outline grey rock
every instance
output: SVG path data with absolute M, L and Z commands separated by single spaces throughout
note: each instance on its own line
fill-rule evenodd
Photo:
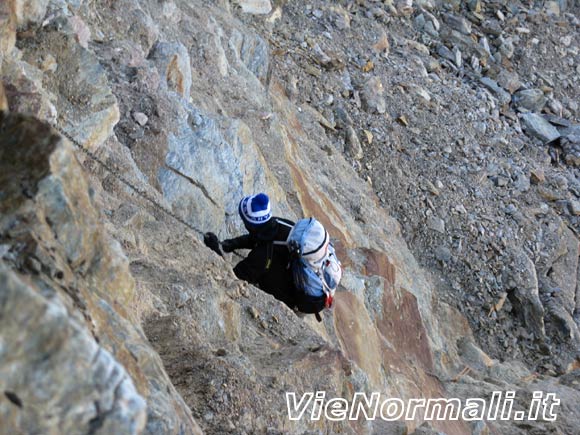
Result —
M 509 260 L 503 279 L 508 292 L 508 296 L 515 308 L 516 313 L 520 315 L 524 323 L 534 334 L 536 338 L 541 338 L 545 337 L 545 330 L 543 317 L 544 310 L 539 298 L 538 280 L 534 264 L 530 258 L 522 251 L 512 249 L 507 253 Z
M 230 39 L 230 47 L 235 48 L 234 52 L 237 61 L 243 65 L 259 80 L 264 83 L 267 78 L 269 66 L 269 62 L 268 45 L 264 39 L 258 35 L 234 31 Z
M 445 221 L 439 217 L 437 216 L 430 216 L 427 221 L 427 226 L 431 229 L 442 234 L 445 234 Z
M 580 167 L 580 125 L 573 125 L 573 126 L 566 128 L 560 130 L 562 135 L 561 141 L 561 145 L 563 150 L 564 161 L 570 165 L 577 167 Z
M 444 263 L 445 263 L 449 262 L 452 258 L 452 254 L 450 250 L 445 246 L 440 246 L 436 248 L 435 255 L 438 260 Z
M 482 24 L 482 30 L 487 34 L 494 36 L 500 36 L 503 32 L 503 30 L 499 21 L 499 20 L 495 19 L 491 19 L 486 21 Z
M 356 132 L 352 126 L 346 126 L 346 150 L 349 155 L 356 160 L 360 160 L 363 156 L 363 150 L 360 141 Z
M 488 77 L 484 77 L 479 80 L 486 88 L 492 92 L 492 93 L 498 100 L 501 105 L 509 104 L 511 100 L 511 95 L 499 86 L 497 82 L 492 79 Z
M 245 192 L 264 191 L 267 181 L 265 169 L 256 144 L 252 141 L 248 126 L 242 122 L 235 120 L 221 122 L 213 117 L 207 115 L 188 105 L 184 112 L 179 111 L 176 117 L 179 121 L 174 131 L 168 138 L 168 150 L 165 156 L 164 166 L 160 166 L 157 176 L 164 196 L 176 212 L 200 228 L 210 228 L 215 225 L 216 219 L 223 219 L 223 211 L 234 219 L 237 215 L 237 203 Z M 187 120 L 193 117 L 203 120 L 192 129 Z
M 348 113 L 344 108 L 345 107 L 337 107 L 335 110 L 335 116 L 336 120 L 337 128 L 344 129 L 345 129 L 349 126 L 353 126 L 353 121 L 351 117 Z
M 140 8 L 136 8 L 129 13 L 128 20 L 128 27 L 127 36 L 140 45 L 144 53 L 149 53 L 151 49 L 157 41 L 159 37 L 159 27 L 153 20 L 150 15 L 146 13 Z
M 540 115 L 533 113 L 524 113 L 521 118 L 525 133 L 528 135 L 539 139 L 545 143 L 550 142 L 560 137 L 560 134 L 557 129 Z
M 519 75 L 515 72 L 513 72 L 502 69 L 497 77 L 497 83 L 503 88 L 512 94 L 518 90 L 522 85 L 521 80 L 520 82 Z
M 519 191 L 522 192 L 527 192 L 530 188 L 530 178 L 527 176 L 523 174 L 519 174 L 516 178 L 515 182 L 513 183 L 513 187 Z
M 272 6 L 270 0 L 239 0 L 238 3 L 242 9 L 244 13 L 260 15 L 268 14 L 272 11 Z
M 546 105 L 547 99 L 541 89 L 529 89 L 527 90 L 522 90 L 515 93 L 513 97 L 513 102 L 517 109 L 523 109 L 534 112 L 540 112 L 544 107 Z
M 442 57 L 454 63 L 455 63 L 456 58 L 455 57 L 455 53 L 444 45 L 440 45 L 437 49 L 437 53 Z
M 444 17 L 445 22 L 453 29 L 458 31 L 466 35 L 471 34 L 472 28 L 471 22 L 470 22 L 464 17 L 451 14 L 445 14 Z
M 580 215 L 580 201 L 576 200 L 570 200 L 568 203 L 569 209 L 571 214 L 578 216 Z
M 515 49 L 513 42 L 510 37 L 504 40 L 505 39 L 500 38 L 501 42 L 501 44 L 499 48 L 499 52 L 501 53 L 504 58 L 510 59 L 513 57 Z
M 546 316 L 558 330 L 563 339 L 570 342 L 576 346 L 580 346 L 580 332 L 579 328 L 570 312 L 558 297 L 548 299 L 545 305 L 546 311 Z
M 559 289 L 558 296 L 562 303 L 560 304 L 572 315 L 575 307 L 577 273 L 580 251 L 580 244 L 578 239 L 569 227 L 563 223 L 555 234 L 559 237 L 558 246 L 554 253 L 553 257 L 546 267 L 547 270 L 552 270 L 547 278 L 551 287 Z
M 377 77 L 372 77 L 364 83 L 361 93 L 361 98 L 363 106 L 367 111 L 382 114 L 386 112 L 386 101 L 384 97 L 384 88 L 381 80 Z
M 133 115 L 133 118 L 139 125 L 144 126 L 146 125 L 148 121 L 148 116 L 141 112 L 133 112 L 132 117 Z

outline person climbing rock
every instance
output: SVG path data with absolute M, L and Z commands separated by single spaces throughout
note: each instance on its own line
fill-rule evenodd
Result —
M 246 196 L 239 201 L 238 212 L 249 234 L 221 241 L 221 248 L 225 253 L 240 249 L 250 249 L 249 254 L 234 267 L 234 272 L 237 277 L 254 285 L 283 302 L 293 310 L 298 303 L 297 294 L 293 281 L 292 273 L 289 267 L 290 259 L 289 251 L 285 243 L 294 225 L 293 221 L 278 217 L 272 216 L 269 197 L 264 193 L 259 193 L 255 195 Z M 217 253 L 222 256 L 219 239 L 214 233 L 206 233 L 204 237 L 205 244 Z

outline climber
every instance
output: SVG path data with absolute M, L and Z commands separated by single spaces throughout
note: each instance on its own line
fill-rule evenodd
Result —
M 292 309 L 300 304 L 294 284 L 291 270 L 288 266 L 290 261 L 289 252 L 285 244 L 294 223 L 290 220 L 272 216 L 269 197 L 264 193 L 243 197 L 239 204 L 238 209 L 240 217 L 249 233 L 235 238 L 223 240 L 220 245 L 225 253 L 240 249 L 249 249 L 250 253 L 234 267 L 234 272 L 238 278 L 253 284 L 286 304 Z M 218 238 L 214 233 L 206 233 L 204 237 L 204 243 L 218 254 L 222 255 Z

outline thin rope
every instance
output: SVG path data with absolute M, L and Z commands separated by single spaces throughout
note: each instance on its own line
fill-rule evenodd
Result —
M 100 165 L 118 180 L 124 184 L 141 197 L 153 205 L 159 210 L 165 213 L 189 229 L 198 234 L 203 236 L 204 232 L 195 227 L 166 207 L 159 203 L 146 192 L 137 187 L 121 174 L 121 172 L 116 168 L 103 161 L 92 152 L 64 131 L 59 126 L 53 126 L 57 131 L 65 137 L 78 149 L 91 159 Z

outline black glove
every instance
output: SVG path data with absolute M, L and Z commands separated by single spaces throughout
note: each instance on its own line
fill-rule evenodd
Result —
M 231 252 L 236 249 L 234 245 L 235 245 L 233 241 L 231 239 L 227 239 L 223 241 L 221 245 L 224 252 L 228 253 Z
M 209 248 L 218 254 L 218 255 L 223 256 L 223 253 L 221 252 L 219 239 L 218 238 L 215 234 L 211 232 L 208 232 L 204 234 L 204 244 Z

